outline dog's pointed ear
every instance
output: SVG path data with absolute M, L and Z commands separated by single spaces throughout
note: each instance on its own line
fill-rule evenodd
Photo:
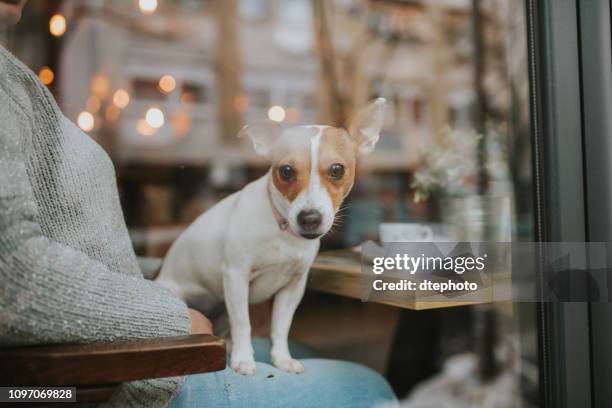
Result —
M 386 98 L 378 98 L 359 110 L 349 123 L 348 131 L 357 144 L 359 153 L 362 154 L 367 154 L 373 151 L 378 140 L 384 123 Z
M 248 136 L 251 140 L 256 153 L 267 158 L 270 158 L 274 145 L 278 139 L 282 132 L 282 128 L 279 123 L 271 120 L 263 120 L 253 124 L 247 125 L 242 128 L 238 134 L 238 137 Z

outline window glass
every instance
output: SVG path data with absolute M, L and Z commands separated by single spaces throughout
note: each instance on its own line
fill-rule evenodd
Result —
M 143 10 L 137 1 L 71 1 L 31 2 L 17 28 L 0 33 L 7 46 L 46 81 L 68 118 L 76 122 L 83 112 L 90 112 L 95 122 L 83 129 L 106 149 L 115 164 L 124 214 L 137 255 L 161 257 L 191 222 L 222 199 L 267 173 L 269 164 L 254 152 L 250 140 L 236 137 L 242 126 L 270 118 L 286 127 L 301 125 L 346 126 L 359 109 L 378 97 L 387 99 L 381 136 L 373 153 L 359 157 L 354 186 L 342 205 L 334 228 L 322 239 L 321 252 L 337 259 L 368 240 L 379 242 L 384 236 L 407 241 L 487 241 L 510 242 L 533 240 L 533 200 L 525 18 L 523 1 L 510 0 L 330 0 L 227 0 L 215 2 L 203 0 L 157 1 L 153 10 Z M 448 406 L 444 402 L 475 401 L 475 394 L 492 403 L 456 405 L 510 407 L 538 403 L 537 335 L 532 307 L 511 302 L 418 310 L 376 303 L 361 303 L 349 289 L 351 284 L 338 265 L 309 289 L 295 318 L 292 337 L 321 350 L 325 356 L 359 362 L 384 373 L 398 394 L 416 406 Z M 67 32 L 59 37 L 49 35 L 49 20 L 56 12 L 66 16 Z M 253 333 L 267 335 L 264 317 Z

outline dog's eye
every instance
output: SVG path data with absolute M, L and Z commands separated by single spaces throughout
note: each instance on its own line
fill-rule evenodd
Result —
M 281 178 L 285 181 L 291 181 L 295 176 L 295 170 L 289 165 L 282 165 L 279 169 L 279 174 Z
M 345 173 L 345 168 L 342 164 L 336 163 L 332 165 L 331 165 L 329 169 L 329 174 L 331 178 L 337 180 L 341 178 L 342 178 Z

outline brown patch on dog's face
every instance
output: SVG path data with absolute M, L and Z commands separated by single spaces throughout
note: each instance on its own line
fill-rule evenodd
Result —
M 279 146 L 274 155 L 272 169 L 272 181 L 277 190 L 290 202 L 294 200 L 300 193 L 308 188 L 310 178 L 311 160 L 310 140 L 312 132 L 300 132 L 297 128 L 294 134 L 289 134 L 286 139 L 292 142 Z M 293 171 L 294 176 L 289 179 L 284 178 L 282 168 L 288 165 Z
M 306 156 L 290 156 L 280 159 L 273 167 L 272 174 L 274 186 L 287 200 L 292 201 L 296 198 L 299 193 L 307 188 L 309 183 L 310 165 L 310 159 Z M 282 176 L 284 166 L 289 166 L 294 170 L 294 175 L 291 179 L 287 179 Z
M 325 188 L 330 196 L 335 211 L 338 210 L 343 200 L 350 191 L 354 182 L 356 163 L 356 151 L 357 147 L 347 131 L 343 129 L 332 127 L 327 127 L 323 131 L 319 149 L 318 170 L 321 183 Z M 338 166 L 343 167 L 343 174 L 338 178 Z

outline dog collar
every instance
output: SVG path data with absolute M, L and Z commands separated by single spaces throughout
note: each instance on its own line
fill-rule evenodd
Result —
M 271 191 L 270 185 L 268 182 L 267 187 L 267 194 L 270 205 L 274 216 L 279 228 L 283 231 L 287 231 L 287 230 L 297 236 L 289 227 L 289 221 L 284 217 L 281 214 L 274 204 Z

